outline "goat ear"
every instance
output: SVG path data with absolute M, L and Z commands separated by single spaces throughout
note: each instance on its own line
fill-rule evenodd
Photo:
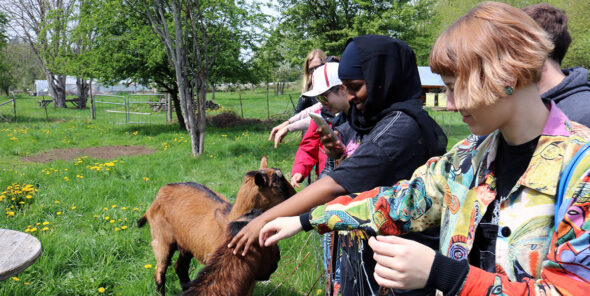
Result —
M 215 219 L 218 224 L 222 225 L 226 225 L 230 222 L 227 218 L 227 216 L 222 213 L 220 209 L 215 209 L 214 214 Z
M 260 163 L 260 168 L 258 169 L 266 169 L 267 167 L 267 157 L 265 156 L 263 156 Z
M 255 177 L 255 184 L 259 187 L 263 187 L 267 185 L 267 178 L 266 174 L 264 174 L 260 172 L 256 172 Z

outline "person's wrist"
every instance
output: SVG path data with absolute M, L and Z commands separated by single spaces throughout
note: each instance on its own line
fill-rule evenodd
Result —
M 299 221 L 301 229 L 302 230 L 307 232 L 313 229 L 313 226 L 311 225 L 310 218 L 311 212 L 307 212 L 300 215 L 299 216 Z

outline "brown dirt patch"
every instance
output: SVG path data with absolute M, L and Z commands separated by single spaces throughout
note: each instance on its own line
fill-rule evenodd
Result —
M 57 160 L 71 160 L 83 156 L 88 156 L 93 158 L 110 159 L 124 156 L 143 155 L 155 153 L 157 151 L 143 146 L 103 146 L 101 147 L 80 148 L 62 149 L 55 149 L 31 156 L 25 157 L 21 160 L 25 161 L 45 163 Z
M 226 127 L 232 127 L 236 126 L 243 125 L 258 123 L 263 122 L 258 119 L 246 118 L 242 118 L 232 112 L 224 112 L 214 116 L 207 117 L 207 123 L 221 128 Z

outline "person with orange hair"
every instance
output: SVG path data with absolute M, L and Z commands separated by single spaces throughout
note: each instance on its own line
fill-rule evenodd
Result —
M 429 65 L 434 72 L 440 74 L 447 87 L 448 108 L 459 111 L 472 134 L 441 157 L 433 157 L 415 171 L 411 178 L 386 187 L 378 187 L 362 193 L 339 197 L 300 216 L 278 218 L 266 224 L 259 233 L 259 244 L 269 246 L 304 229 L 321 232 L 359 229 L 373 235 L 368 241 L 377 263 L 373 275 L 380 287 L 398 289 L 435 288 L 448 295 L 585 295 L 590 287 L 590 157 L 576 154 L 590 143 L 590 129 L 569 119 L 553 102 L 544 103 L 540 98 L 538 86 L 544 62 L 553 47 L 545 31 L 521 10 L 503 3 L 483 2 L 464 15 L 439 36 L 431 52 Z M 435 250 L 418 242 L 402 238 L 403 234 L 421 231 L 433 226 L 440 226 L 439 250 Z M 558 181 L 564 173 L 572 177 L 558 190 Z M 572 158 L 577 165 L 570 169 Z

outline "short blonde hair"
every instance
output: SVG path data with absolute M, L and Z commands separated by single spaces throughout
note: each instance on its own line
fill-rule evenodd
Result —
M 454 88 L 456 108 L 471 108 L 483 103 L 488 105 L 505 96 L 507 86 L 517 89 L 539 81 L 541 76 L 542 67 L 548 55 L 553 48 L 546 32 L 541 28 L 523 11 L 503 3 L 491 2 L 483 2 L 472 9 L 453 24 L 440 35 L 431 51 L 429 63 L 433 72 L 443 75 L 456 77 Z
M 302 86 L 303 92 L 309 91 L 311 89 L 312 81 L 312 74 L 313 74 L 310 70 L 309 65 L 314 58 L 318 57 L 321 61 L 322 64 L 325 63 L 327 57 L 326 55 L 322 50 L 318 49 L 315 49 L 308 53 L 308 54 L 304 62 L 304 73 L 303 77 Z

